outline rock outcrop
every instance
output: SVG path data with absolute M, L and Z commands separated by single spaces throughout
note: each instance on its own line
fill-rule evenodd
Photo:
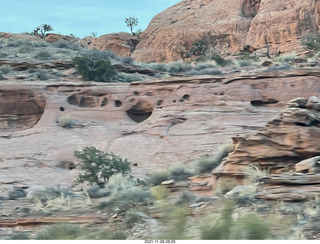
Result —
M 190 50 L 193 42 L 200 39 L 204 39 L 221 53 L 236 53 L 250 45 L 251 50 L 262 49 L 265 53 L 267 45 L 271 53 L 282 52 L 297 52 L 301 51 L 300 40 L 301 36 L 310 32 L 316 32 L 320 26 L 319 15 L 320 3 L 312 0 L 286 0 L 281 2 L 274 0 L 269 1 L 261 0 L 234 0 L 230 1 L 218 0 L 184 0 L 162 12 L 154 17 L 148 27 L 141 35 L 141 39 L 134 52 L 133 56 L 137 61 L 152 62 L 167 62 L 182 59 L 183 54 Z
M 289 101 L 286 108 L 272 120 L 268 122 L 267 127 L 256 134 L 248 137 L 234 137 L 235 149 L 222 164 L 214 172 L 214 174 L 221 175 L 243 175 L 244 168 L 252 164 L 256 164 L 263 170 L 268 170 L 272 173 L 295 172 L 295 165 L 301 161 L 312 157 L 319 156 L 320 148 L 319 137 L 320 139 L 320 100 L 314 97 L 308 99 L 304 98 L 299 98 Z
M 309 69 L 284 72 L 280 74 L 276 72 L 262 73 L 258 75 L 242 75 L 179 77 L 128 83 L 97 83 L 72 81 L 24 81 L 22 85 L 21 80 L 3 82 L 2 90 L 16 90 L 15 94 L 8 96 L 14 99 L 15 103 L 3 95 L 3 116 L 10 115 L 12 119 L 9 127 L 4 126 L 0 134 L 0 172 L 1 182 L 17 181 L 27 185 L 71 184 L 78 175 L 77 170 L 61 169 L 61 162 L 74 162 L 73 152 L 87 146 L 94 146 L 100 150 L 112 152 L 128 160 L 134 164 L 132 175 L 142 178 L 154 170 L 184 163 L 186 168 L 192 168 L 195 160 L 203 156 L 212 156 L 221 145 L 232 142 L 231 137 L 237 135 L 241 137 L 262 130 L 267 122 L 274 117 L 289 100 L 302 95 L 308 97 L 314 95 L 314 91 L 320 90 L 320 73 L 315 70 Z M 13 120 L 31 110 L 38 117 L 31 123 L 26 119 L 14 124 Z M 59 125 L 60 118 L 68 118 L 74 122 L 75 127 L 67 129 Z M 297 162 L 310 156 L 316 156 L 313 151 L 295 158 Z M 309 127 L 297 126 L 297 128 L 317 128 L 313 125 Z M 22 90 L 28 90 L 27 95 L 23 95 Z M 307 148 L 307 143 L 302 147 Z M 309 139 L 311 145 L 313 139 Z
M 140 40 L 136 37 L 130 34 L 125 32 L 120 32 L 122 33 L 116 33 L 104 35 L 92 40 L 92 41 L 89 46 L 89 48 L 94 49 L 94 48 L 98 50 L 110 50 L 119 55 L 120 56 L 130 56 L 131 54 L 134 50 L 139 41 Z

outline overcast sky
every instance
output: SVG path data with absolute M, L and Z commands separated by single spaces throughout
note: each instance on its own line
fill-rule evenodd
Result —
M 50 24 L 53 28 L 55 33 L 67 34 L 73 34 L 78 37 L 84 37 L 90 35 L 93 31 L 99 36 L 105 34 L 124 31 L 131 32 L 125 23 L 125 17 L 138 17 L 139 23 L 135 30 L 138 29 L 146 29 L 152 18 L 159 13 L 182 0 L 91 0 L 1 0 L 0 15 L 0 32 L 21 33 L 26 32 L 30 32 L 38 26 L 42 24 Z

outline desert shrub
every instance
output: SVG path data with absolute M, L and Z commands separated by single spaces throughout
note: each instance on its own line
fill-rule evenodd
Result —
M 282 65 L 274 65 L 267 68 L 268 71 L 278 71 L 289 70 L 293 68 L 288 64 L 286 63 Z
M 282 55 L 276 58 L 275 60 L 279 62 L 284 63 L 294 62 L 296 57 L 297 57 L 296 53 L 289 53 Z
M 176 201 L 177 204 L 186 204 L 188 205 L 192 203 L 196 200 L 196 196 L 191 192 L 189 191 L 185 191 L 185 190 L 181 192 L 178 197 Z
M 112 230 L 108 229 L 104 229 L 98 233 L 91 234 L 86 236 L 85 240 L 125 240 L 127 239 L 126 235 L 122 232 Z
M 34 41 L 33 44 L 34 47 L 47 47 L 51 45 L 51 44 L 43 40 L 39 40 L 41 41 Z
M 259 240 L 267 239 L 270 233 L 270 229 L 269 225 L 259 218 L 259 216 L 254 213 L 247 214 L 241 217 L 237 220 L 233 219 L 233 215 L 235 204 L 232 200 L 228 199 L 224 201 L 222 209 L 219 215 L 209 216 L 202 220 L 199 228 L 201 236 L 201 239 L 210 240 L 228 240 L 232 239 Z
M 47 71 L 41 69 L 38 69 L 34 70 L 34 73 L 39 80 L 44 80 L 42 81 L 47 80 L 49 79 L 49 75 Z
M 238 221 L 233 221 L 232 226 L 230 233 L 230 239 L 243 240 L 263 240 L 267 239 L 270 235 L 270 228 L 268 224 L 261 219 L 260 219 L 258 215 L 253 213 L 250 213 L 245 215 L 237 220 Z
M 82 75 L 83 79 L 89 81 L 104 82 L 108 82 L 112 81 L 115 77 L 117 73 L 115 69 L 111 64 L 110 59 L 103 57 L 106 56 L 98 52 L 89 52 L 87 53 L 81 55 L 83 56 L 78 56 L 74 58 L 73 57 L 73 62 L 76 67 L 77 71 Z
M 162 72 L 177 73 L 184 72 L 188 71 L 192 69 L 192 66 L 188 63 L 177 61 L 178 62 L 164 63 L 155 63 L 145 64 L 145 66 L 151 69 Z
M 130 162 L 112 153 L 104 152 L 99 150 L 94 147 L 86 147 L 81 151 L 75 151 L 74 155 L 80 162 L 78 166 L 84 172 L 79 174 L 78 181 L 79 183 L 87 182 L 91 184 L 95 184 L 103 188 L 107 182 L 112 175 L 120 173 L 125 174 L 131 171 Z
M 238 53 L 238 59 L 241 60 L 245 60 L 249 61 L 250 60 L 256 62 L 260 61 L 259 60 L 259 57 L 257 55 L 249 53 L 250 52 L 242 52 Z
M 123 73 L 119 73 L 116 77 L 117 80 L 121 82 L 130 82 L 128 83 L 135 81 L 140 81 L 144 80 L 144 77 L 140 75 L 137 73 L 131 74 Z
M 74 118 L 73 120 L 70 116 L 66 115 L 63 115 L 65 116 L 60 116 L 58 119 L 58 123 L 61 127 L 66 128 L 72 128 L 75 124 Z
M 80 50 L 80 47 L 72 42 L 71 41 L 61 40 L 60 41 L 52 43 L 52 46 L 58 48 L 62 48 L 72 50 Z
M 128 210 L 130 211 L 127 211 L 124 219 L 124 223 L 126 224 L 128 228 L 132 228 L 135 224 L 140 222 L 144 220 L 149 218 L 146 214 L 140 211 L 132 210 Z
M 210 68 L 215 68 L 217 67 L 216 62 L 212 61 L 213 62 L 201 62 L 196 64 L 193 68 L 194 69 L 198 71 Z
M 32 46 L 23 46 L 19 48 L 18 51 L 18 52 L 23 54 L 30 53 L 34 50 L 34 47 Z
M 31 194 L 28 194 L 29 197 L 32 202 L 39 202 L 39 200 L 42 204 L 46 204 L 48 201 L 56 199 L 62 197 L 62 196 L 67 197 L 72 197 L 74 193 L 69 189 L 65 188 L 55 187 L 45 187 L 44 189 L 40 188 L 41 189 L 34 189 Z
M 67 224 L 53 224 L 55 225 L 45 227 L 36 233 L 35 239 L 38 240 L 73 240 L 77 239 L 83 235 L 84 231 L 81 227 L 73 225 Z
M 317 33 L 309 34 L 303 36 L 301 40 L 301 43 L 305 48 L 314 52 L 316 52 L 320 51 L 320 34 L 318 31 Z
M 129 56 L 124 56 L 126 57 L 123 57 L 121 61 L 124 63 L 131 64 L 135 61 L 134 60 L 133 58 Z
M 186 227 L 188 218 L 186 209 L 182 207 L 177 207 L 172 205 L 166 204 L 165 203 L 162 207 L 162 217 L 160 220 L 162 224 L 164 227 L 156 237 L 156 239 L 167 240 L 183 240 L 188 239 L 188 237 L 186 233 Z
M 11 72 L 12 71 L 11 66 L 7 65 L 2 65 L 4 66 L 0 66 L 0 74 L 7 74 Z
M 147 181 L 152 185 L 157 185 L 161 184 L 161 182 L 168 180 L 170 175 L 168 171 L 166 170 L 160 170 L 156 171 L 149 176 Z
M 7 80 L 7 78 L 5 78 L 1 73 L 0 75 L 0 80 Z
M 213 59 L 217 64 L 218 65 L 223 67 L 227 65 L 228 65 L 229 62 L 223 58 L 219 55 L 218 54 L 214 54 L 210 57 L 212 61 Z
M 186 76 L 199 75 L 221 75 L 223 72 L 221 70 L 214 68 L 205 68 L 207 69 L 199 70 L 192 70 L 185 73 Z
M 229 178 L 230 177 L 226 178 L 219 178 L 217 182 L 217 186 L 215 191 L 217 195 L 222 194 L 222 195 L 230 191 L 235 187 L 237 186 L 237 183 L 235 179 L 233 178 Z
M 30 240 L 31 238 L 29 234 L 21 232 L 16 232 L 12 234 L 11 235 L 9 239 L 12 240 Z
M 9 38 L 7 43 L 7 47 L 32 47 L 33 45 L 31 41 L 27 39 L 17 39 Z
M 48 60 L 54 57 L 52 55 L 50 52 L 46 51 L 41 51 L 37 53 L 34 57 L 35 59 L 44 60 Z
M 161 186 L 155 186 L 150 189 L 152 197 L 159 201 L 165 200 L 168 196 L 170 192 L 170 190 L 165 187 Z
M 116 177 L 112 176 L 109 181 L 106 185 L 106 188 L 111 189 L 112 195 L 98 205 L 99 208 L 111 208 L 117 211 L 123 211 L 129 209 L 138 205 L 141 203 L 148 203 L 148 199 L 152 199 L 149 191 L 141 187 L 134 185 L 134 182 L 130 181 L 129 179 L 125 179 L 121 174 L 120 177 L 116 176 L 117 179 L 111 179 Z M 118 181 L 122 179 L 126 182 L 125 183 L 121 183 Z
M 237 64 L 241 67 L 251 66 L 253 64 L 248 60 L 239 60 L 238 59 Z
M 191 172 L 187 170 L 184 166 L 180 165 L 176 165 L 169 168 L 169 177 L 170 179 L 179 180 L 184 180 L 191 176 L 192 174 Z
M 7 58 L 5 57 L 9 56 L 9 54 L 5 52 L 0 52 L 0 58 Z
M 249 182 L 254 183 L 260 182 L 263 178 L 268 176 L 269 174 L 269 170 L 263 170 L 257 165 L 249 165 L 249 166 L 245 168 L 243 173 L 244 173 L 246 177 L 249 181 Z
M 213 157 L 207 158 L 202 158 L 198 161 L 197 166 L 198 173 L 202 173 L 209 172 L 215 168 L 221 163 L 222 159 L 226 157 L 230 151 L 231 152 L 233 149 L 233 144 L 227 144 L 218 148 L 218 149 Z

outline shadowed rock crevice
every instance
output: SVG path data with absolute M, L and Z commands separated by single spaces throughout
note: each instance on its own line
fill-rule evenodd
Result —
M 261 0 L 244 0 L 242 5 L 242 9 L 241 10 L 244 17 L 249 18 L 253 18 L 255 17 L 259 10 Z
M 69 104 L 81 107 L 95 107 L 99 106 L 100 103 L 98 102 L 102 99 L 101 97 L 105 95 L 107 95 L 99 93 L 90 91 L 85 91 L 87 92 L 75 93 L 73 94 L 68 97 L 67 100 Z M 104 98 L 101 103 L 102 108 L 104 104 L 104 106 L 105 106 L 107 102 L 106 98 Z
M 149 118 L 152 114 L 153 110 L 153 108 L 151 104 L 145 101 L 139 101 L 139 102 L 126 111 L 127 116 L 132 120 L 135 122 L 139 123 L 144 121 Z
M 279 101 L 275 99 L 270 99 L 266 100 L 253 100 L 250 102 L 252 106 L 259 107 L 268 106 L 270 105 L 279 103 Z
M 41 94 L 34 91 L 21 89 L 15 90 L 0 90 L 0 130 L 5 131 L 18 130 L 32 128 L 40 119 L 44 112 L 45 106 L 45 99 Z

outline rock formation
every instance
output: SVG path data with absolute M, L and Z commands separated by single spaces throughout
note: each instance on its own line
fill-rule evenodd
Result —
M 91 44 L 90 42 L 89 48 L 94 49 L 94 48 L 98 50 L 110 50 L 119 55 L 120 56 L 130 56 L 139 41 L 138 38 L 130 34 L 125 32 L 120 32 L 122 33 L 116 33 L 104 35 L 92 40 Z
M 286 0 L 281 2 L 274 0 L 269 1 L 259 0 L 234 0 L 230 1 L 218 0 L 184 0 L 162 12 L 154 17 L 148 27 L 141 35 L 141 39 L 134 52 L 133 56 L 137 61 L 152 62 L 168 62 L 182 59 L 183 54 L 190 50 L 193 42 L 202 38 L 221 53 L 236 53 L 248 46 L 253 50 L 258 49 L 265 51 L 268 46 L 271 53 L 282 52 L 297 52 L 301 51 L 300 40 L 301 36 L 310 32 L 316 32 L 320 24 L 319 17 L 319 11 L 320 7 L 319 2 L 311 0 Z
M 192 162 L 202 156 L 214 154 L 216 149 L 222 144 L 230 143 L 232 136 L 238 135 L 242 137 L 247 134 L 253 134 L 262 129 L 269 120 L 276 115 L 284 104 L 291 99 L 300 95 L 313 96 L 315 90 L 320 90 L 320 73 L 314 69 L 283 72 L 280 76 L 277 72 L 263 73 L 256 75 L 238 75 L 190 77 L 174 77 L 166 79 L 140 82 L 107 84 L 73 81 L 23 81 L 5 82 L 2 86 L 3 98 L 0 103 L 4 110 L 2 116 L 10 116 L 10 127 L 4 124 L 7 120 L 3 120 L 3 129 L 0 134 L 0 154 L 1 164 L 0 177 L 2 182 L 11 182 L 17 180 L 21 183 L 27 183 L 31 185 L 41 185 L 62 183 L 69 184 L 78 173 L 74 170 L 61 170 L 61 162 L 74 162 L 73 154 L 75 150 L 80 150 L 86 146 L 94 146 L 103 151 L 110 151 L 134 163 L 133 176 L 142 177 L 156 169 L 183 163 L 188 168 L 192 167 Z M 67 116 L 73 120 L 75 127 L 71 129 L 62 128 L 58 123 L 59 117 Z M 298 161 L 315 155 L 313 151 L 306 152 L 302 156 L 289 158 Z M 29 116 L 26 111 L 32 112 L 34 117 L 24 120 L 20 116 Z M 16 93 L 9 95 L 15 102 L 5 97 L 5 92 Z M 314 127 L 300 126 L 305 129 Z
M 248 166 L 255 165 L 261 170 L 268 171 L 271 175 L 261 179 L 264 183 L 263 190 L 258 194 L 259 198 L 272 199 L 295 200 L 303 200 L 316 194 L 320 196 L 320 177 L 318 173 L 320 172 L 319 157 L 320 148 L 319 144 L 320 132 L 320 101 L 317 97 L 313 96 L 308 99 L 304 98 L 297 98 L 289 101 L 285 109 L 271 120 L 267 125 L 265 129 L 260 131 L 254 135 L 246 137 L 234 137 L 235 149 L 212 173 L 218 177 L 229 177 L 244 178 Z

